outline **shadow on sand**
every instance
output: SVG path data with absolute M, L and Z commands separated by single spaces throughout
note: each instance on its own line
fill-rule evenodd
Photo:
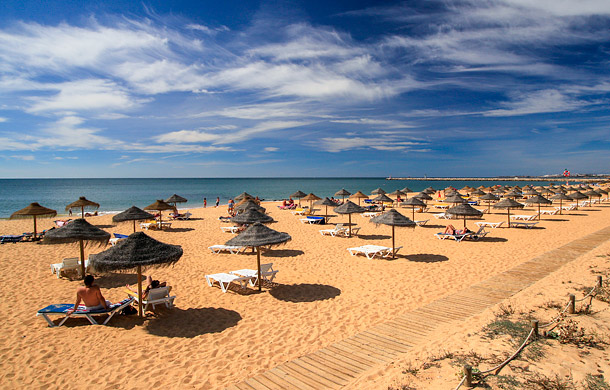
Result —
M 191 338 L 204 334 L 213 333 L 218 333 L 237 325 L 242 318 L 238 312 L 222 308 L 194 308 L 182 309 L 176 308 L 164 310 L 160 310 L 156 312 L 154 317 L 148 319 L 145 325 L 145 329 L 151 334 L 164 337 Z
M 359 234 L 358 237 L 364 240 L 382 240 L 391 239 L 391 236 L 385 235 L 381 235 L 377 234 L 373 235 L 363 235 Z
M 399 257 L 403 257 L 410 261 L 419 262 L 431 263 L 447 261 L 449 260 L 449 258 L 443 255 L 431 254 L 411 254 L 407 255 L 402 255 Z
M 331 299 L 341 294 L 341 290 L 335 287 L 329 285 L 315 284 L 295 284 L 291 285 L 278 285 L 272 288 L 269 292 L 273 297 L 279 300 L 284 301 L 297 303 L 306 302 L 311 302 Z

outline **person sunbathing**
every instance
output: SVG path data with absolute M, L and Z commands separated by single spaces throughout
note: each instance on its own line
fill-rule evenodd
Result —
M 77 310 L 82 300 L 88 311 L 95 310 L 105 309 L 107 310 L 112 303 L 104 298 L 99 287 L 99 286 L 93 284 L 95 278 L 91 275 L 87 275 L 84 280 L 85 286 L 81 286 L 77 288 L 77 296 L 74 308 L 68 310 L 68 314 Z
M 143 299 L 146 299 L 150 290 L 154 288 L 162 287 L 166 287 L 167 283 L 165 282 L 159 282 L 159 280 L 153 280 L 151 276 L 150 275 L 146 277 L 147 285 L 145 289 L 142 294 L 143 295 Z M 136 290 L 132 289 L 128 283 L 125 287 L 129 290 L 137 294 L 137 285 L 135 286 Z
M 451 225 L 447 225 L 446 229 L 444 230 L 444 234 L 449 234 L 453 235 L 458 234 L 457 231 L 453 225 L 449 224 Z

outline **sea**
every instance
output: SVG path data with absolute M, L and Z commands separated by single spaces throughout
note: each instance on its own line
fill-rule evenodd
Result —
M 81 196 L 100 204 L 99 213 L 113 213 L 122 211 L 134 205 L 141 208 L 151 204 L 158 199 L 168 199 L 172 194 L 177 194 L 187 199 L 188 203 L 178 204 L 179 209 L 202 207 L 206 197 L 208 207 L 214 206 L 217 196 L 223 205 L 244 191 L 263 200 L 278 200 L 285 199 L 298 190 L 307 193 L 313 193 L 320 197 L 330 197 L 343 188 L 352 193 L 360 191 L 368 195 L 376 188 L 381 188 L 389 193 L 405 187 L 417 192 L 429 187 L 440 189 L 453 186 L 459 189 L 465 186 L 477 187 L 482 185 L 489 186 L 494 184 L 511 185 L 549 185 L 544 181 L 437 181 L 415 180 L 387 180 L 383 178 L 109 178 L 81 179 L 0 179 L 0 218 L 8 218 L 12 213 L 25 207 L 35 201 L 45 207 L 57 210 L 58 214 L 66 214 L 65 206 L 75 201 Z

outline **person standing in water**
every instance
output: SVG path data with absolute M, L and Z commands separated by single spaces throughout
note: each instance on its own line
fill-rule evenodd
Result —
M 203 207 L 206 208 L 207 206 L 207 198 L 204 197 L 203 202 Z
M 220 203 L 219 197 L 217 197 L 215 205 L 215 207 L 218 207 L 219 205 L 219 201 Z

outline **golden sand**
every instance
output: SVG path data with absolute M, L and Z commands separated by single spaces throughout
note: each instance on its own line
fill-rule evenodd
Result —
M 428 225 L 414 229 L 396 229 L 396 245 L 403 246 L 396 261 L 351 257 L 345 248 L 368 244 L 391 245 L 391 227 L 373 225 L 366 217 L 355 215 L 352 220 L 361 227 L 358 238 L 322 237 L 317 230 L 325 227 L 300 223 L 299 218 L 271 203 L 264 203 L 269 213 L 277 222 L 269 225 L 272 229 L 290 233 L 292 241 L 263 254 L 262 262 L 272 262 L 278 272 L 275 289 L 261 293 L 222 293 L 218 287 L 207 287 L 204 275 L 256 266 L 256 256 L 249 251 L 241 255 L 212 254 L 208 246 L 226 243 L 233 235 L 221 232 L 218 217 L 226 214 L 226 207 L 191 210 L 193 220 L 173 222 L 172 229 L 165 231 L 149 231 L 149 235 L 161 241 L 182 246 L 185 254 L 174 267 L 150 270 L 152 276 L 173 286 L 172 294 L 177 296 L 174 310 L 160 310 L 158 315 L 145 318 L 117 316 L 106 326 L 89 326 L 85 319 L 71 319 L 61 328 L 48 328 L 44 319 L 34 316 L 37 310 L 52 303 L 73 303 L 79 280 L 56 279 L 49 265 L 79 254 L 74 245 L 5 244 L 0 247 L 0 288 L 1 336 L 0 387 L 5 388 L 114 388 L 133 389 L 157 387 L 170 388 L 222 388 L 366 329 L 399 313 L 411 310 L 501 272 L 552 249 L 608 226 L 610 206 L 600 205 L 571 212 L 567 215 L 544 216 L 537 229 L 492 229 L 486 240 L 477 242 L 438 240 L 433 234 L 444 229 L 447 222 L 461 228 L 462 221 L 435 220 L 430 213 L 416 215 L 416 219 L 430 219 Z M 98 281 L 106 298 L 114 302 L 125 298 L 124 284 L 135 282 L 135 274 L 113 274 L 100 277 Z M 88 218 L 90 222 L 110 232 L 128 234 L 133 230 L 130 223 L 115 225 L 107 215 Z M 31 230 L 31 220 L 0 221 L 0 234 L 16 234 Z M 506 221 L 506 214 L 484 215 L 486 221 Z M 40 229 L 53 227 L 53 220 L 48 219 L 39 221 Z M 88 247 L 85 255 L 99 252 L 105 248 Z M 347 216 L 337 216 L 330 222 L 347 222 Z M 534 208 L 527 208 L 518 214 L 534 214 Z M 410 209 L 398 209 L 410 218 Z M 468 226 L 474 230 L 474 221 L 468 221 Z

